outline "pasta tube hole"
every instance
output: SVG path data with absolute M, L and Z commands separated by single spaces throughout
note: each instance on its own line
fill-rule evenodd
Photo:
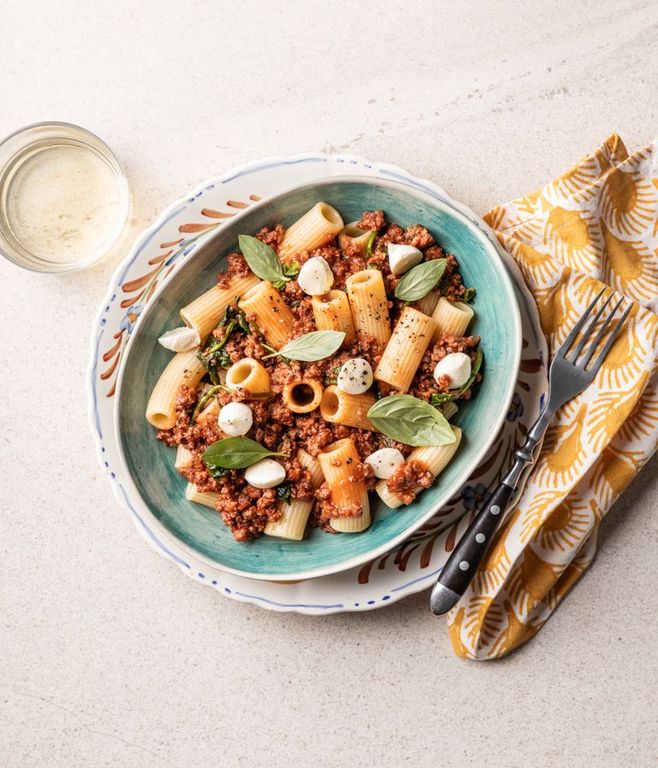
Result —
M 260 398 L 268 395 L 270 390 L 270 381 L 268 372 L 257 360 L 250 358 L 244 358 L 231 366 L 226 374 L 226 386 L 230 389 L 235 389 L 239 387 L 247 391 L 251 398 Z
M 168 414 L 160 412 L 149 413 L 149 419 L 151 424 L 157 429 L 169 429 L 171 426 L 171 418 Z
M 363 236 L 364 234 L 369 237 L 370 235 L 370 230 L 363 230 L 359 228 L 357 222 L 353 222 L 345 225 L 343 229 L 343 234 L 351 238 L 357 238 Z
M 326 203 L 319 203 L 318 208 L 324 219 L 328 222 L 333 225 L 342 227 L 343 221 L 340 215 L 336 209 Z
M 354 285 L 366 284 L 372 281 L 373 276 L 366 271 L 362 271 L 353 276 L 349 281 Z
M 322 397 L 323 389 L 320 383 L 315 380 L 310 379 L 308 380 L 289 382 L 284 389 L 283 395 L 283 399 L 288 408 L 295 413 L 308 413 L 316 409 L 320 404 Z
M 297 405 L 303 406 L 311 404 L 315 397 L 315 393 L 312 387 L 306 383 L 300 383 L 293 386 L 291 393 L 293 402 Z
M 227 382 L 229 382 L 229 386 L 240 386 L 248 379 L 252 371 L 252 365 L 248 362 L 241 362 L 231 367 L 230 372 L 230 378 L 227 374 Z
M 336 392 L 329 389 L 326 389 L 323 394 L 321 406 L 321 412 L 323 417 L 327 420 L 335 417 L 339 410 L 340 406 L 340 402 Z

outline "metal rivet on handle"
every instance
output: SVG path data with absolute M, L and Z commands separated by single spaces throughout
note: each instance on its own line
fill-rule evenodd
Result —
M 482 542 L 483 544 L 486 538 L 484 534 L 480 533 L 477 533 L 475 537 L 476 542 L 481 544 Z
M 501 510 L 499 506 L 497 505 L 492 505 L 490 509 L 491 514 L 493 515 L 497 515 L 499 514 Z
M 469 564 L 467 561 L 463 560 L 459 563 L 459 568 L 463 571 L 464 571 L 468 570 L 469 566 Z

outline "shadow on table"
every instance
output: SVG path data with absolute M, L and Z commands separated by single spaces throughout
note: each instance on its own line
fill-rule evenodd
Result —
M 639 514 L 644 499 L 653 489 L 657 481 L 656 476 L 658 469 L 658 453 L 653 456 L 612 507 L 602 522 L 599 531 L 597 557 L 601 556 L 606 545 L 611 538 L 616 535 L 618 527 L 626 522 L 629 518 Z

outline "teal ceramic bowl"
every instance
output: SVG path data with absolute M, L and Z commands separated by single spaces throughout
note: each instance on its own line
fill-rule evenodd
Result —
M 270 580 L 293 580 L 323 576 L 356 566 L 391 549 L 436 513 L 458 491 L 490 447 L 506 415 L 517 376 L 521 347 L 521 325 L 513 285 L 499 256 L 484 231 L 460 213 L 423 192 L 395 182 L 350 177 L 327 180 L 291 190 L 245 211 L 223 227 L 171 275 L 142 314 L 126 349 L 118 381 L 116 422 L 123 462 L 154 526 L 185 550 L 226 571 L 252 578 Z M 313 529 L 301 543 L 264 537 L 248 543 L 237 543 L 216 512 L 185 500 L 185 481 L 174 468 L 175 451 L 159 442 L 144 415 L 151 390 L 171 355 L 156 342 L 161 333 L 180 324 L 179 308 L 213 285 L 226 254 L 236 248 L 239 233 L 253 234 L 262 226 L 280 221 L 287 227 L 320 200 L 337 207 L 346 222 L 358 219 L 363 210 L 382 208 L 390 220 L 404 226 L 421 223 L 430 229 L 438 243 L 458 258 L 465 283 L 477 289 L 476 318 L 472 332 L 481 335 L 484 354 L 483 379 L 473 400 L 463 405 L 454 420 L 465 433 L 459 451 L 437 482 L 409 506 L 390 511 L 371 493 L 373 523 L 364 533 L 331 535 Z

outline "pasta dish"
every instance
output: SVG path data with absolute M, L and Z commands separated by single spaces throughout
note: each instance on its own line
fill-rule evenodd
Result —
M 179 311 L 184 325 L 163 333 L 158 342 L 174 353 L 153 389 L 145 415 L 162 442 L 176 448 L 175 467 L 186 479 L 188 500 L 216 509 L 238 542 L 264 535 L 300 541 L 310 525 L 331 533 L 355 534 L 366 530 L 371 522 L 369 492 L 374 491 L 388 508 L 396 509 L 413 502 L 417 494 L 432 484 L 458 450 L 463 433 L 450 421 L 481 377 L 480 337 L 466 334 L 474 316 L 475 290 L 464 285 L 455 256 L 444 251 L 424 225 L 402 227 L 388 221 L 383 210 L 365 211 L 359 221 L 345 224 L 338 210 L 321 201 L 287 229 L 279 224 L 239 238 L 239 249 L 229 254 L 215 285 Z

